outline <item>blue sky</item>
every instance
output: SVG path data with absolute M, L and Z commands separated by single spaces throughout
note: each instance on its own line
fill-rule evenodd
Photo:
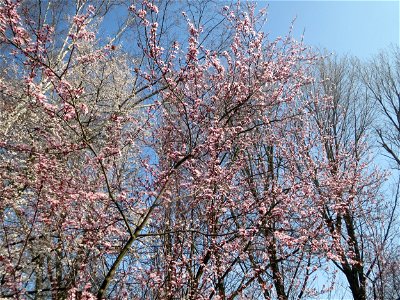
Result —
M 276 1 L 263 1 L 257 2 L 260 8 L 268 5 L 268 20 L 264 28 L 265 32 L 270 32 L 270 37 L 282 36 L 287 33 L 292 20 L 297 16 L 294 27 L 295 37 L 299 39 L 304 29 L 305 34 L 304 43 L 320 48 L 326 48 L 340 54 L 351 54 L 363 58 L 368 58 L 380 50 L 386 48 L 391 44 L 399 45 L 399 1 L 284 1 Z
M 351 54 L 366 59 L 392 44 L 399 45 L 399 30 L 400 24 L 399 20 L 400 8 L 400 0 L 382 1 L 348 1 L 344 0 L 332 1 L 319 0 L 315 1 L 294 0 L 290 1 L 274 0 L 270 1 L 258 1 L 258 8 L 268 7 L 268 20 L 264 28 L 264 32 L 269 32 L 271 38 L 287 35 L 292 20 L 296 18 L 294 29 L 295 38 L 299 39 L 304 30 L 304 40 L 306 44 L 318 48 L 326 48 L 339 54 Z M 110 17 L 102 29 L 107 35 L 111 29 L 116 30 L 116 20 L 120 20 L 121 10 L 116 10 Z

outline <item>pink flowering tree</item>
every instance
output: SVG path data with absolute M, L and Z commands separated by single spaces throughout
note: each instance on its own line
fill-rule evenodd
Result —
M 288 37 L 270 41 L 258 27 L 260 23 L 254 7 L 228 6 L 221 8 L 220 21 L 211 27 L 203 26 L 201 6 L 184 15 L 185 33 L 173 39 L 174 28 L 168 26 L 168 3 L 143 0 L 112 10 L 112 2 L 94 1 L 91 5 L 78 1 L 64 7 L 52 2 L 32 4 L 6 0 L 0 7 L 0 35 L 2 67 L 0 81 L 1 94 L 0 163 L 1 170 L 0 295 L 7 298 L 66 299 L 268 299 L 298 299 L 315 295 L 331 287 L 314 288 L 315 272 L 325 260 L 343 254 L 352 244 L 341 245 L 340 231 L 331 229 L 324 211 L 335 212 L 335 219 L 341 218 L 341 213 L 359 209 L 358 197 L 368 199 L 371 177 L 358 158 L 341 151 L 331 160 L 326 147 L 335 137 L 334 133 L 322 130 L 314 108 L 326 111 L 330 107 L 322 96 L 303 97 L 304 91 L 313 81 L 310 69 L 317 59 L 303 45 Z M 102 37 L 102 21 L 114 12 L 124 17 L 110 38 Z M 216 29 L 229 34 L 217 44 L 210 38 Z M 359 262 L 352 255 L 351 267 Z

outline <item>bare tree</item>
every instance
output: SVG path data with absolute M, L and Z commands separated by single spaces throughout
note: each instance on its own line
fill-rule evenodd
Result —
M 354 182 L 348 182 L 349 191 L 341 190 L 329 196 L 331 200 L 326 202 L 320 208 L 320 212 L 324 220 L 327 231 L 333 241 L 330 258 L 333 263 L 343 274 L 347 281 L 354 299 L 368 299 L 372 297 L 372 290 L 375 280 L 375 272 L 383 262 L 382 257 L 388 248 L 389 233 L 394 221 L 382 198 L 380 190 L 382 177 L 377 176 L 371 166 L 362 171 L 370 180 L 363 185 L 358 185 Z M 311 93 L 319 93 L 325 97 L 324 108 L 312 104 L 311 109 L 314 113 L 321 135 L 329 137 L 325 141 L 323 147 L 320 151 L 331 165 L 330 174 L 338 180 L 337 173 L 341 170 L 350 173 L 366 164 L 372 164 L 368 156 L 371 152 L 371 148 L 366 147 L 371 135 L 376 110 L 363 85 L 359 75 L 360 62 L 354 58 L 333 56 L 326 56 L 320 63 L 316 71 L 316 82 L 315 89 Z M 320 192 L 324 193 L 323 184 L 316 178 L 316 184 Z M 346 157 L 353 157 L 355 164 L 346 163 Z
M 374 299 L 398 299 L 400 292 L 398 283 L 400 278 L 400 274 L 398 266 L 399 262 L 398 252 L 399 248 L 399 236 L 398 231 L 399 227 L 398 216 L 399 179 L 397 178 L 400 165 L 400 49 L 397 45 L 376 55 L 362 70 L 362 79 L 369 96 L 374 102 L 374 106 L 377 110 L 378 116 L 375 126 L 375 131 L 384 156 L 388 158 L 391 163 L 389 164 L 393 174 L 393 181 L 396 182 L 395 187 L 386 193 L 386 201 L 388 202 L 386 223 L 381 225 L 385 229 L 383 233 L 384 239 L 381 246 L 383 251 L 383 255 L 377 262 L 377 267 L 374 273 L 373 282 L 373 291 Z

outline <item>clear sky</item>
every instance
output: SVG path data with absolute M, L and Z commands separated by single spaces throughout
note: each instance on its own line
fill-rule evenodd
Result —
M 304 40 L 306 44 L 321 48 L 326 48 L 340 54 L 351 54 L 363 58 L 368 58 L 380 50 L 386 48 L 391 44 L 399 45 L 399 1 L 285 1 L 258 1 L 259 8 L 269 5 L 268 20 L 264 28 L 266 32 L 270 32 L 270 37 L 282 36 L 287 33 L 292 20 L 296 17 L 294 28 L 295 37 L 299 38 L 304 30 L 305 36 Z

